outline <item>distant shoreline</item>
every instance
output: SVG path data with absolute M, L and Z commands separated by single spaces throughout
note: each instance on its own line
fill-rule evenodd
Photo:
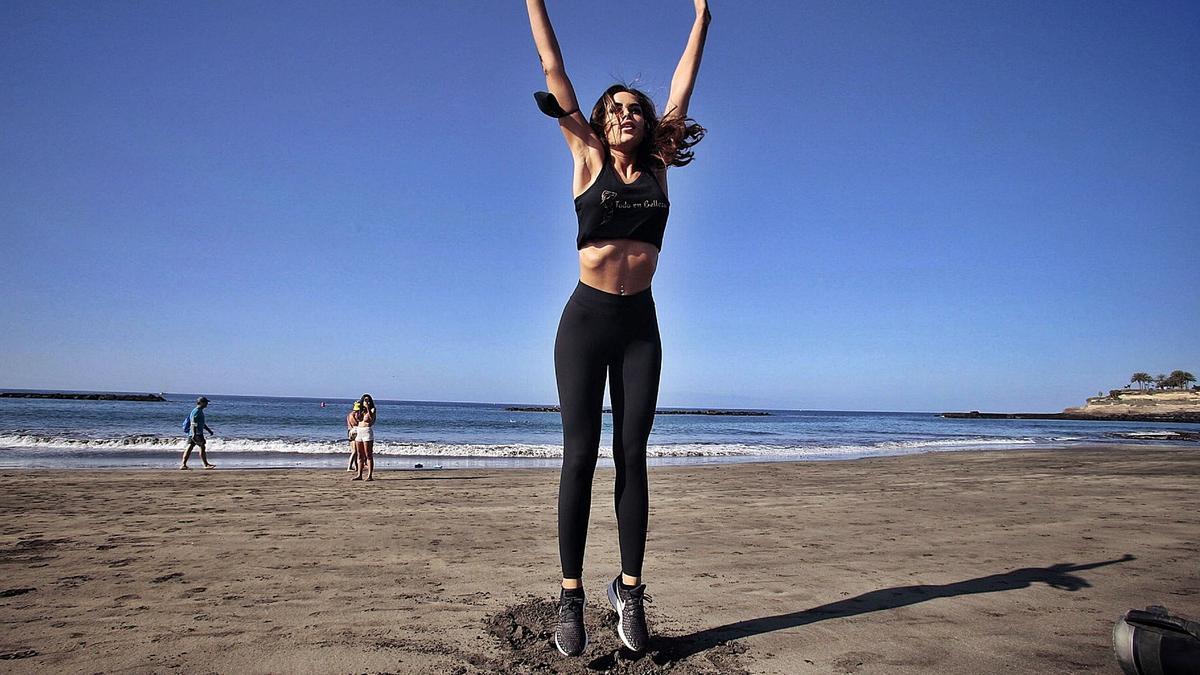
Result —
M 1139 422 L 1191 423 L 1200 423 L 1200 413 L 1184 412 L 1173 413 L 1117 414 L 1043 413 L 990 413 L 975 411 L 968 412 L 944 412 L 939 416 L 949 419 L 1022 419 L 1045 420 L 1102 421 Z
M 655 415 L 698 415 L 721 416 L 770 416 L 772 413 L 761 411 L 706 409 L 691 410 L 683 409 L 664 409 L 655 411 Z M 559 413 L 559 406 L 507 406 L 503 410 L 513 412 L 542 412 Z M 605 408 L 604 413 L 611 414 L 611 409 Z
M 167 402 L 166 398 L 156 394 L 129 394 L 107 393 L 73 393 L 51 392 L 0 392 L 0 398 L 39 399 L 64 400 L 117 401 L 154 402 Z

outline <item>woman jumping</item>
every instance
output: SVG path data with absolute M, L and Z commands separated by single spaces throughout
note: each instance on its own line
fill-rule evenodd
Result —
M 582 572 L 592 484 L 601 431 L 603 392 L 608 378 L 613 415 L 613 453 L 616 470 L 615 500 L 622 570 L 607 587 L 607 596 L 618 616 L 618 634 L 626 648 L 643 652 L 650 639 L 644 613 L 645 586 L 641 579 L 648 520 L 646 449 L 657 401 L 662 351 L 651 287 L 668 215 L 667 167 L 688 165 L 705 130 L 686 116 L 710 21 L 706 0 L 694 0 L 695 19 L 682 57 L 675 71 L 666 107 L 660 118 L 646 94 L 620 84 L 609 87 L 593 107 L 589 119 L 581 113 L 543 0 L 526 0 L 530 24 L 550 92 L 537 94 L 540 109 L 557 119 L 574 161 L 573 191 L 578 219 L 579 283 L 563 311 L 555 343 L 554 358 L 564 437 L 564 455 L 559 487 L 558 526 L 562 581 L 555 644 L 565 656 L 580 655 L 587 646 Z

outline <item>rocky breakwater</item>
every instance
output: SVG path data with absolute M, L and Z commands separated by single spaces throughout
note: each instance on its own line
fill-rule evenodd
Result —
M 0 392 L 0 398 L 42 399 L 61 400 L 119 401 L 164 402 L 167 400 L 160 394 L 139 394 L 117 393 L 78 393 L 56 392 Z
M 655 415 L 696 415 L 719 416 L 769 416 L 772 414 L 765 411 L 743 410 L 703 409 L 657 409 Z M 559 406 L 507 406 L 504 411 L 515 412 L 533 412 L 556 413 L 560 411 Z M 604 408 L 603 413 L 611 414 L 611 408 Z

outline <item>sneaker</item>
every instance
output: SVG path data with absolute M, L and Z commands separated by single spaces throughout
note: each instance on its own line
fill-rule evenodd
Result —
M 588 644 L 588 638 L 583 618 L 584 612 L 585 598 L 582 594 L 576 595 L 568 595 L 565 589 L 561 589 L 558 612 L 558 622 L 555 634 L 555 645 L 559 652 L 566 656 L 578 656 L 584 652 Z
M 641 584 L 631 589 L 623 588 L 620 583 L 621 577 L 619 574 L 608 586 L 607 592 L 610 603 L 618 616 L 617 630 L 621 641 L 630 651 L 643 652 L 649 643 L 649 633 L 644 610 L 644 602 L 650 601 L 650 597 L 645 593 L 645 585 Z

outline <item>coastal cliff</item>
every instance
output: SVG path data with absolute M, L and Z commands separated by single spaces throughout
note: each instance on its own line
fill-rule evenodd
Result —
M 1156 422 L 1200 423 L 1200 390 L 1151 390 L 1119 389 L 1110 391 L 1108 395 L 1089 398 L 1083 406 L 1067 408 L 1060 413 L 992 413 L 975 411 L 942 413 L 942 417 L 956 419 L 1034 419 Z
M 1122 389 L 1110 391 L 1109 395 L 1088 398 L 1084 406 L 1064 409 L 1065 414 L 1086 416 L 1101 419 L 1120 417 L 1132 417 L 1193 416 L 1200 417 L 1200 391 L 1190 390 L 1172 390 L 1160 391 Z

